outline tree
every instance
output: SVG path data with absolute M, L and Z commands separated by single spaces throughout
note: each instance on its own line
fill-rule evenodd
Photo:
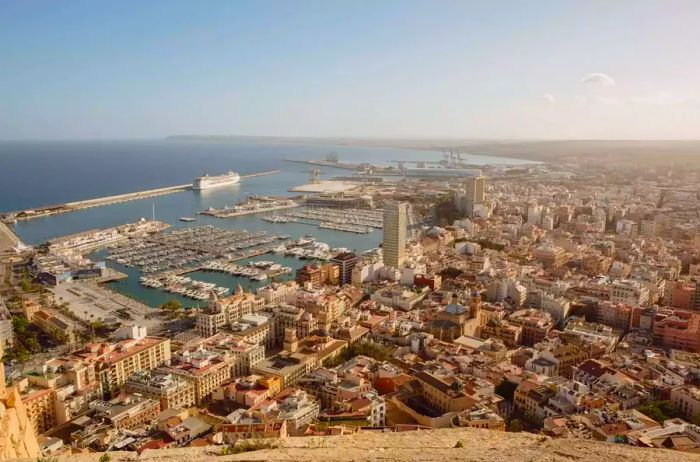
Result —
M 683 417 L 676 407 L 669 401 L 665 400 L 653 401 L 639 407 L 637 410 L 659 423 L 663 423 L 666 420 L 678 417 Z
M 25 317 L 21 316 L 13 316 L 12 319 L 13 330 L 14 334 L 20 337 L 24 336 L 28 329 L 28 321 Z
M 508 426 L 507 430 L 510 432 L 522 432 L 523 430 L 523 422 L 519 419 L 515 419 L 511 420 Z
M 495 389 L 495 393 L 502 397 L 511 402 L 514 400 L 514 395 L 517 385 L 507 380 L 503 380 Z
M 182 305 L 179 301 L 174 299 L 171 299 L 166 302 L 160 306 L 161 310 L 168 312 L 172 317 L 176 317 L 180 315 L 183 309 Z
M 24 342 L 28 350 L 32 353 L 37 353 L 41 351 L 41 347 L 38 341 L 35 336 L 30 336 L 24 340 Z

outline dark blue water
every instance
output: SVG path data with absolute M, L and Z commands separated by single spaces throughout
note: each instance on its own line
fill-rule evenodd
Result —
M 281 169 L 278 174 L 247 179 L 236 185 L 204 191 L 189 191 L 19 222 L 15 226 L 16 233 L 26 243 L 35 245 L 55 237 L 92 229 L 109 227 L 135 221 L 142 217 L 151 217 L 154 209 L 156 218 L 175 227 L 197 226 L 208 224 L 220 227 L 267 231 L 274 234 L 288 234 L 295 238 L 310 232 L 320 241 L 335 247 L 345 247 L 361 251 L 376 247 L 381 239 L 381 230 L 363 235 L 321 229 L 303 224 L 271 224 L 260 219 L 261 214 L 221 219 L 199 215 L 197 223 L 182 223 L 178 217 L 191 216 L 211 206 L 216 208 L 235 204 L 249 195 L 294 195 L 287 191 L 292 186 L 307 183 L 309 165 L 285 162 L 281 159 L 320 159 L 330 152 L 336 152 L 343 161 L 384 164 L 392 160 L 440 160 L 441 153 L 398 149 L 242 142 L 200 142 L 155 140 L 144 141 L 26 142 L 0 142 L 0 211 L 9 211 L 188 183 L 195 177 L 205 173 L 216 174 L 234 170 L 242 174 Z M 109 262 L 111 266 L 130 275 L 131 279 L 112 285 L 122 292 L 140 299 L 152 306 L 162 303 L 172 295 L 138 286 L 138 273 Z M 250 285 L 249 280 L 207 273 L 198 275 L 197 279 L 208 280 L 232 288 L 237 284 Z M 475 164 L 522 164 L 521 160 L 468 155 L 468 162 Z M 345 170 L 322 168 L 323 178 L 353 173 Z M 284 265 L 297 267 L 305 262 L 285 257 Z

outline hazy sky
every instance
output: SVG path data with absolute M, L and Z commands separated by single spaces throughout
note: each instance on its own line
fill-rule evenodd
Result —
M 137 138 L 184 134 L 502 138 L 700 138 L 700 0 L 635 0 L 391 1 L 387 0 L 317 1 L 153 0 L 75 1 L 0 0 L 0 139 L 35 138 Z

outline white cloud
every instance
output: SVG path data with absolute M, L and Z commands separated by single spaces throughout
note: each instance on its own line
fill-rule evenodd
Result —
M 548 103 L 552 103 L 552 104 L 557 102 L 557 98 L 551 94 L 549 93 L 545 93 L 543 96 L 544 100 L 548 102 Z
M 615 79 L 608 75 L 603 73 L 591 73 L 584 76 L 581 80 L 582 82 L 589 85 L 606 86 L 614 86 L 616 83 Z

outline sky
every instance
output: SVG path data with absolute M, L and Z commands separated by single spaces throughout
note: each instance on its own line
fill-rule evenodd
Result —
M 700 139 L 700 0 L 583 0 L 443 1 L 385 0 L 310 1 L 176 0 L 160 1 L 0 0 L 0 139 L 99 139 L 156 138 L 178 134 L 275 136 L 498 139 Z

